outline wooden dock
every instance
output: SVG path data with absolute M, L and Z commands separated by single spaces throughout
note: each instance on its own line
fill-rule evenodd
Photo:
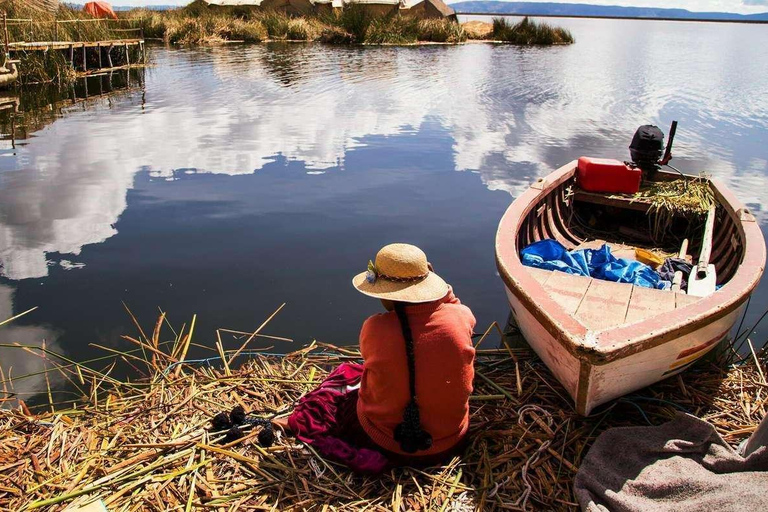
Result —
M 9 51 L 35 51 L 66 50 L 73 48 L 77 49 L 84 48 L 89 48 L 117 46 L 144 46 L 144 39 L 115 39 L 92 42 L 50 41 L 34 42 L 8 42 Z
M 9 53 L 15 53 L 18 57 L 18 53 L 60 51 L 65 53 L 72 68 L 84 72 L 96 70 L 124 67 L 144 63 L 146 59 L 145 48 L 145 42 L 143 38 L 132 38 L 128 39 L 117 39 L 97 41 L 45 41 L 23 42 L 8 42 L 7 47 Z M 131 62 L 131 52 L 134 48 L 138 50 L 133 62 Z

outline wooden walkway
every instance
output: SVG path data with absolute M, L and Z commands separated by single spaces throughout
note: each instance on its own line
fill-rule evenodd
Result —
M 73 69 L 78 68 L 82 72 L 131 66 L 131 49 L 138 49 L 137 56 L 132 64 L 142 64 L 146 61 L 145 48 L 145 42 L 143 38 L 132 38 L 130 39 L 118 39 L 95 41 L 46 41 L 24 42 L 11 42 L 7 44 L 9 52 L 37 52 L 60 51 L 68 52 L 68 60 Z
M 20 42 L 10 42 L 8 45 L 10 51 L 38 51 L 61 50 L 87 48 L 129 46 L 144 45 L 144 39 L 115 39 L 102 41 L 88 42 L 56 41 Z

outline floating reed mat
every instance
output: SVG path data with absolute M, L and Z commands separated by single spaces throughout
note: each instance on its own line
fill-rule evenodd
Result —
M 246 411 L 265 417 L 284 416 L 298 398 L 316 387 L 332 368 L 344 361 L 361 359 L 357 350 L 316 343 L 282 356 L 244 350 L 254 335 L 237 351 L 223 351 L 219 330 L 212 359 L 185 363 L 195 325 L 166 344 L 160 343 L 163 316 L 150 334 L 131 337 L 137 350 L 113 354 L 147 375 L 127 383 L 81 365 L 60 363 L 55 369 L 68 375 L 79 388 L 90 388 L 81 402 L 63 409 L 47 404 L 32 410 L 22 403 L 0 411 L 0 510 L 75 510 L 99 499 L 110 511 L 157 510 L 569 510 L 577 508 L 572 487 L 575 473 L 597 434 L 613 426 L 662 424 L 680 409 L 704 418 L 733 446 L 750 435 L 767 410 L 768 387 L 759 366 L 766 361 L 755 356 L 727 370 L 706 363 L 635 394 L 616 401 L 587 418 L 577 416 L 564 390 L 529 349 L 483 349 L 491 339 L 479 346 L 468 443 L 464 453 L 439 467 L 394 469 L 376 477 L 353 475 L 347 468 L 323 459 L 310 447 L 278 432 L 275 443 L 267 447 L 259 445 L 257 426 L 233 442 L 223 443 L 224 433 L 210 431 L 210 419 L 217 413 L 241 405 Z

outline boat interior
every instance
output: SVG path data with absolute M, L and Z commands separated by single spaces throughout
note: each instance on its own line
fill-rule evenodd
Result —
M 690 241 L 686 259 L 695 265 L 699 256 L 705 217 L 681 215 L 666 219 L 666 229 L 653 229 L 658 216 L 652 211 L 650 202 L 645 202 L 626 196 L 586 192 L 577 188 L 574 177 L 551 189 L 529 212 L 518 231 L 517 248 L 522 249 L 539 240 L 556 239 L 568 249 L 598 248 L 607 243 L 617 258 L 636 259 L 636 249 L 646 249 L 663 258 L 679 256 L 682 240 L 687 237 Z M 682 291 L 657 290 L 574 275 L 526 267 L 556 301 L 570 314 L 591 330 L 603 330 L 632 323 L 688 305 L 701 299 L 686 294 Z M 723 285 L 733 277 L 744 255 L 744 234 L 722 205 L 717 205 L 710 261 L 717 269 L 717 285 Z M 678 179 L 680 175 L 661 173 L 656 179 Z

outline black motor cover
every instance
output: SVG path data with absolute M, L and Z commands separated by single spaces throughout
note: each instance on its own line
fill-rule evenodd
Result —
M 635 133 L 631 144 L 629 147 L 632 160 L 637 165 L 642 168 L 649 167 L 655 167 L 662 156 L 664 144 L 664 134 L 657 126 L 651 125 L 642 125 Z

